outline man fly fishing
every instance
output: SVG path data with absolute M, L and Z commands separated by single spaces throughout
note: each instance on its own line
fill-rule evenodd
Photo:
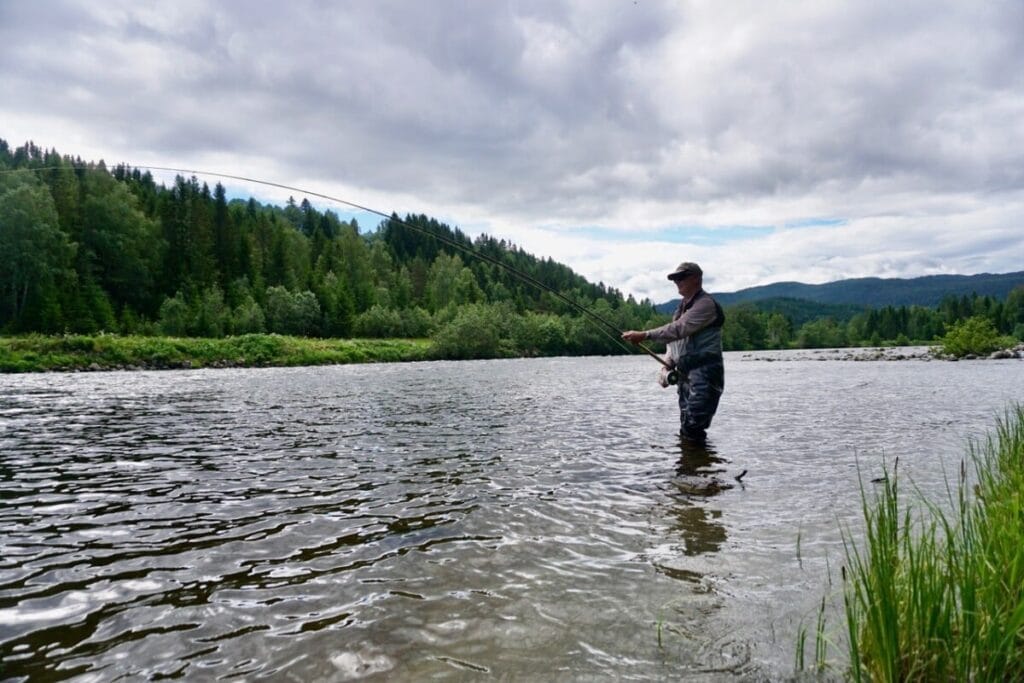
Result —
M 649 340 L 667 343 L 666 366 L 660 371 L 659 382 L 664 388 L 669 385 L 668 373 L 674 369 L 678 375 L 678 392 L 681 424 L 680 435 L 685 439 L 696 442 L 703 442 L 724 390 L 724 367 L 722 351 L 722 328 L 725 318 L 721 306 L 702 288 L 702 270 L 696 263 L 682 262 L 668 277 L 676 286 L 682 299 L 673 315 L 672 322 L 660 327 L 644 331 L 631 330 L 622 333 L 622 338 L 634 344 Z

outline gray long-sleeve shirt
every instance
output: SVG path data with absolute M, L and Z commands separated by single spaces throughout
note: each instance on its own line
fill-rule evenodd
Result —
M 670 342 L 684 339 L 703 329 L 716 320 L 717 312 L 714 300 L 709 295 L 697 298 L 692 308 L 680 314 L 685 305 L 684 301 L 677 310 L 672 322 L 657 328 L 649 330 L 647 334 L 648 339 L 661 342 Z M 699 291 L 694 297 L 699 297 Z

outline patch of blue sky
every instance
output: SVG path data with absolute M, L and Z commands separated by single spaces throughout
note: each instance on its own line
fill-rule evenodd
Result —
M 706 246 L 718 246 L 738 241 L 767 236 L 775 231 L 774 225 L 724 225 L 711 227 L 705 226 L 680 226 L 650 230 L 630 230 L 618 228 L 608 228 L 590 227 L 578 228 L 571 231 L 574 235 L 581 235 L 597 241 L 636 242 L 665 242 Z
M 847 224 L 847 219 L 818 217 L 808 217 L 789 221 L 784 224 L 784 228 L 801 228 L 824 227 L 841 227 Z
M 299 205 L 303 199 L 309 199 L 310 203 L 317 211 L 334 213 L 341 221 L 348 222 L 355 218 L 359 226 L 361 232 L 374 231 L 384 219 L 381 215 L 354 208 L 344 203 L 328 200 L 321 197 L 309 196 L 296 192 L 289 193 Z M 236 199 L 247 202 L 251 198 L 264 205 L 284 207 L 288 200 L 271 199 L 264 196 L 253 196 L 253 193 L 239 187 L 225 184 L 225 195 L 229 202 Z

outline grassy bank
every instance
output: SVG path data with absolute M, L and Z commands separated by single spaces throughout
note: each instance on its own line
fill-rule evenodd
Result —
M 57 370 L 154 369 L 220 367 L 293 366 L 424 360 L 431 357 L 433 347 L 429 340 L 394 339 L 368 340 L 317 339 L 261 334 L 217 339 L 104 335 L 90 336 L 85 335 L 0 337 L 0 372 L 32 372 Z
M 1024 680 L 1024 407 L 1019 406 L 999 422 L 995 436 L 970 451 L 977 482 L 971 487 L 964 467 L 947 511 L 931 504 L 907 506 L 894 469 L 872 501 L 864 494 L 866 538 L 862 548 L 847 540 L 843 586 L 850 657 L 850 677 L 855 680 L 898 681 L 970 680 L 977 681 Z

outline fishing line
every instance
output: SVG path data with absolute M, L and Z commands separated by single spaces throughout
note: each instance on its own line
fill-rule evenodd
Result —
M 523 281 L 549 294 L 583 314 L 596 325 L 600 331 L 629 353 L 634 351 L 621 340 L 622 330 L 606 319 L 537 279 L 497 259 L 468 246 L 383 212 L 354 202 L 322 193 L 280 183 L 231 174 L 193 169 L 143 165 L 131 165 L 129 168 L 162 171 L 199 176 L 209 176 L 228 179 L 282 189 L 327 200 L 378 216 L 409 229 L 432 238 L 446 245 L 464 252 L 502 269 Z M 641 342 L 637 346 L 667 369 L 672 370 L 672 365 Z M 16 169 L 5 169 L 0 172 L 59 170 L 68 167 L 62 166 Z

